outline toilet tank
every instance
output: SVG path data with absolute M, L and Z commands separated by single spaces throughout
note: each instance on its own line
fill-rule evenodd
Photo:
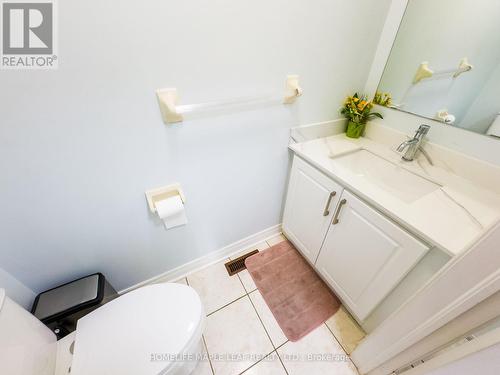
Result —
M 0 374 L 19 375 L 55 375 L 57 344 L 56 335 L 49 329 L 30 313 L 7 297 L 4 290 L 0 288 Z

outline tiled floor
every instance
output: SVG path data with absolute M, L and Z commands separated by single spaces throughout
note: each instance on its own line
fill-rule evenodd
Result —
M 331 318 L 326 321 L 326 325 L 335 336 L 344 349 L 350 355 L 365 336 L 364 332 L 353 318 L 342 305 L 341 307 Z
M 359 335 L 352 325 L 344 326 L 344 322 L 351 323 L 347 312 L 341 310 L 321 326 L 299 341 L 294 343 L 288 341 L 246 270 L 233 276 L 227 274 L 223 261 L 207 267 L 176 282 L 188 284 L 198 292 L 206 309 L 207 316 L 206 327 L 203 337 L 209 360 L 201 361 L 193 374 L 198 375 L 268 375 L 322 374 L 351 375 L 359 374 L 332 332 L 336 333 L 348 343 L 343 343 L 345 349 L 351 349 L 354 340 L 360 340 Z M 263 250 L 285 239 L 280 235 L 245 251 L 257 249 Z

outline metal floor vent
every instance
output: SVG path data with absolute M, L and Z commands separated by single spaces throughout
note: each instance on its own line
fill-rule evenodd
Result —
M 226 269 L 229 275 L 231 276 L 246 269 L 245 262 L 246 259 L 251 256 L 258 253 L 260 251 L 258 250 L 254 250 L 226 263 L 225 264 Z

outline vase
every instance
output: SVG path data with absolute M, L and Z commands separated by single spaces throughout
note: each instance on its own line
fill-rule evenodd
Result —
M 366 123 L 359 123 L 351 121 L 349 121 L 347 126 L 346 135 L 347 137 L 354 138 L 359 138 L 363 133 L 364 132 Z

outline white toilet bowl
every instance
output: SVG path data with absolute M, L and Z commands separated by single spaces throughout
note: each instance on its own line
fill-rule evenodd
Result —
M 191 374 L 202 354 L 201 338 L 204 326 L 205 313 L 197 293 L 191 288 L 182 284 L 164 283 L 144 287 L 123 295 L 99 308 L 78 321 L 70 375 L 107 375 L 111 374 L 130 375 L 168 374 L 183 375 Z M 38 321 L 35 317 L 4 296 L 4 292 L 0 288 L 0 373 L 16 375 L 54 375 L 56 366 L 56 339 L 52 332 Z

